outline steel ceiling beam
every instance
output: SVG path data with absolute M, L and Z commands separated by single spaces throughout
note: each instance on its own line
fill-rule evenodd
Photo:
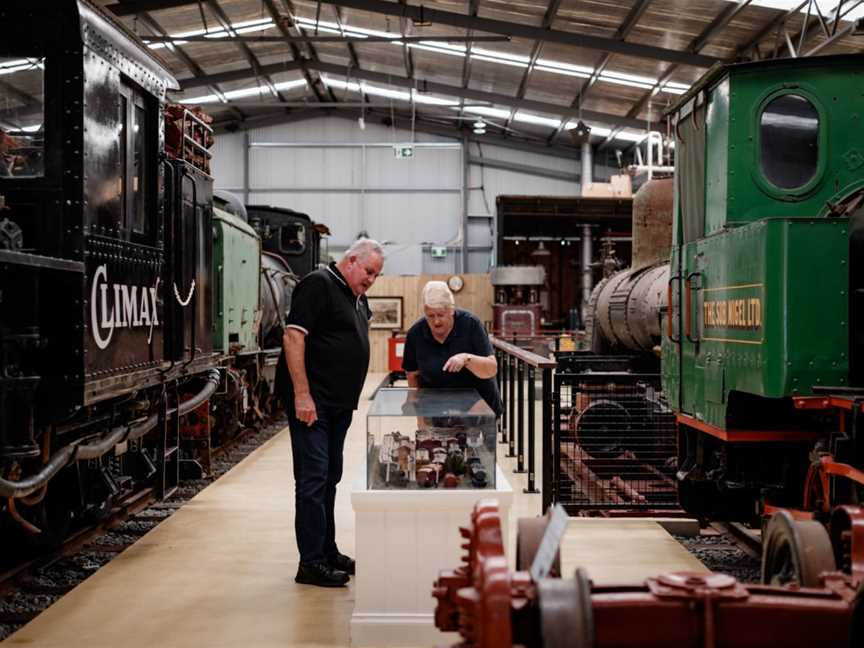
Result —
M 311 89 L 319 101 L 323 101 L 324 97 L 324 93 L 321 88 L 320 79 L 313 78 L 304 64 L 305 59 L 301 50 L 296 43 L 288 43 L 293 59 L 300 64 L 300 68 L 309 88 Z M 286 37 L 291 35 L 289 29 L 281 20 L 282 14 L 274 3 L 274 0 L 262 0 L 271 18 L 278 27 L 281 34 Z M 306 43 L 310 57 L 317 60 L 317 53 L 312 44 Z M 283 0 L 289 11 L 293 13 L 294 9 L 293 5 L 290 0 Z M 298 32 L 301 36 L 305 35 L 303 31 L 299 26 L 295 26 Z M 335 99 L 331 91 L 329 94 L 330 98 Z
M 486 167 L 494 169 L 516 172 L 546 178 L 576 183 L 580 182 L 581 175 L 577 173 L 572 173 L 555 169 L 544 168 L 525 164 L 517 163 L 485 157 L 473 156 L 469 156 L 468 163 L 472 165 Z
M 526 110 L 572 118 L 579 116 L 579 111 L 564 108 L 559 105 L 528 99 L 518 99 L 509 95 L 481 91 L 430 81 L 417 81 L 404 77 L 364 70 L 351 69 L 351 77 L 381 84 L 385 87 L 394 85 L 404 88 L 416 88 L 421 91 L 486 103 L 517 107 Z M 594 111 L 582 111 L 581 115 L 587 119 L 606 124 L 643 129 L 646 125 L 645 121 Z M 307 62 L 309 68 L 322 72 L 342 76 L 346 75 L 346 66 L 314 61 Z M 657 124 L 650 124 L 653 128 Z
M 523 74 L 516 96 L 520 99 L 524 98 L 530 77 L 533 71 L 542 49 L 543 42 L 538 40 L 534 44 L 529 59 L 529 63 Z M 560 7 L 562 0 L 550 0 L 543 18 L 541 25 L 543 29 L 550 29 Z M 505 128 L 509 128 L 517 110 L 513 109 L 505 123 Z
M 653 0 L 638 0 L 631 8 L 619 27 L 614 37 L 623 41 L 630 34 L 646 11 Z M 571 103 L 571 108 L 579 109 L 587 93 L 597 82 L 613 56 L 609 53 L 604 53 L 595 66 L 591 76 L 580 89 L 578 94 Z M 565 123 L 562 119 L 562 124 L 553 132 L 549 139 L 553 141 L 558 138 L 563 131 Z
M 406 76 L 413 79 L 415 74 L 414 67 L 413 54 L 407 44 L 406 40 L 402 47 L 403 55 L 403 60 L 405 68 Z M 404 36 L 407 32 L 408 27 L 407 20 L 404 16 L 400 18 L 400 33 Z M 399 0 L 400 4 L 405 5 L 408 0 Z
M 707 68 L 717 62 L 716 58 L 697 54 L 618 40 L 611 38 L 547 29 L 513 22 L 484 18 L 413 5 L 404 5 L 384 0 L 320 0 L 322 3 L 392 16 L 409 18 L 416 22 L 425 21 L 478 31 L 534 40 L 538 40 L 637 57 Z M 116 3 L 108 6 L 116 15 L 123 16 L 137 13 L 194 4 L 197 0 L 134 0 L 130 2 Z
M 420 6 L 405 6 L 382 0 L 319 0 L 325 4 L 330 4 L 379 14 L 408 17 L 416 22 L 425 21 L 469 29 L 482 32 L 503 34 L 514 37 L 551 42 L 636 57 L 658 60 L 707 68 L 717 62 L 717 58 L 647 45 L 622 41 L 612 38 L 587 35 L 548 29 L 513 22 L 477 17 Z
M 862 4 L 862 0 L 850 1 L 842 0 L 829 11 L 834 17 L 830 24 L 826 24 L 816 1 L 812 0 L 811 5 L 816 11 L 816 20 L 809 22 L 810 14 L 808 13 L 804 23 L 799 31 L 791 37 L 793 42 L 798 41 L 798 46 L 794 55 L 799 56 L 809 56 L 820 51 L 843 36 L 837 36 L 839 24 L 847 14 Z M 819 32 L 821 27 L 827 42 L 824 41 L 810 51 L 804 52 L 804 45 Z M 848 36 L 853 30 L 855 25 L 851 24 L 842 30 Z
M 192 4 L 197 4 L 197 0 L 136 0 L 125 2 L 120 1 L 103 7 L 118 16 L 129 16 L 147 12 L 173 8 L 184 6 Z
M 178 79 L 180 90 L 185 91 L 193 88 L 229 82 L 248 80 L 256 78 L 247 67 L 242 69 L 210 74 L 201 73 L 195 76 Z M 266 65 L 259 68 L 261 74 L 271 75 L 304 69 L 304 61 L 287 61 L 280 63 Z
M 340 36 L 336 35 L 314 36 L 230 36 L 216 38 L 212 36 L 200 35 L 179 37 L 168 35 L 164 36 L 146 37 L 149 42 L 156 43 L 165 42 L 174 44 L 191 42 L 202 43 L 224 43 L 228 42 L 247 43 L 345 43 L 349 44 L 358 43 L 364 44 L 375 43 L 413 43 L 433 41 L 450 43 L 475 41 L 490 42 L 508 42 L 512 40 L 505 36 L 470 37 L 464 36 L 446 36 L 431 38 L 427 36 L 399 36 L 395 35 L 391 37 L 377 36 Z
M 747 43 L 737 48 L 737 52 L 740 57 L 748 51 L 758 46 L 761 41 L 776 28 L 780 26 L 787 20 L 806 6 L 809 0 L 805 0 L 797 6 L 787 11 L 782 13 L 771 20 Z
M 181 46 L 175 46 L 172 53 L 181 60 L 195 77 L 202 78 L 206 76 L 203 70 L 197 62 L 187 53 L 183 50 Z M 146 12 L 138 15 L 139 20 L 149 29 L 157 34 L 167 35 L 166 30 L 153 18 Z M 218 86 L 219 81 L 210 81 L 201 85 L 206 86 L 220 98 L 224 98 L 224 94 Z M 242 118 L 244 115 L 242 111 L 235 108 L 236 113 Z
M 338 28 L 343 42 L 345 42 L 352 64 L 358 67 L 360 66 L 360 61 L 355 47 L 350 37 L 346 37 L 343 24 L 342 10 L 338 7 L 333 7 L 333 10 Z M 315 35 L 317 36 L 309 37 L 304 34 L 304 38 L 311 39 L 307 42 L 314 42 L 322 37 Z
M 271 93 L 283 100 L 285 100 L 281 93 L 277 91 L 272 81 L 269 76 L 260 74 L 259 70 L 261 65 L 256 56 L 249 46 L 244 43 L 237 43 L 237 47 L 243 55 L 257 76 L 263 79 Z M 231 25 L 230 19 L 219 4 L 217 0 L 206 0 L 206 5 L 222 28 L 230 33 Z M 204 19 L 204 13 L 203 6 L 201 6 L 202 22 Z M 207 29 L 206 22 L 203 26 Z
M 691 42 L 687 47 L 688 51 L 699 51 L 709 43 L 711 39 L 715 36 L 752 2 L 752 0 L 740 0 L 735 4 L 730 4 L 721 11 Z M 656 93 L 670 78 L 677 69 L 678 65 L 674 64 L 667 67 L 653 87 L 647 91 L 642 96 L 628 112 L 627 117 L 635 118 Z M 611 143 L 621 129 L 617 129 L 610 133 L 597 149 L 601 150 Z
M 486 92 L 431 81 L 415 80 L 407 77 L 364 70 L 351 67 L 350 72 L 351 79 L 360 79 L 379 84 L 384 87 L 396 86 L 407 89 L 415 88 L 422 92 L 428 92 L 485 104 L 495 104 L 553 115 L 561 115 L 565 118 L 579 118 L 579 111 L 554 104 L 496 93 Z M 262 67 L 270 74 L 304 67 L 309 70 L 335 75 L 344 78 L 349 72 L 347 66 L 307 60 L 300 62 L 288 62 Z M 210 84 L 220 80 L 240 81 L 245 79 L 255 80 L 256 76 L 248 69 L 179 80 L 183 91 L 193 87 Z M 643 129 L 647 127 L 645 121 L 601 112 L 584 110 L 580 113 L 585 119 L 611 125 Z M 656 128 L 656 123 L 647 125 Z
M 418 117 L 414 121 L 414 131 L 460 141 L 466 136 L 471 143 L 492 146 L 575 161 L 579 160 L 579 149 L 559 144 L 549 146 L 541 139 L 537 140 L 506 138 L 490 133 L 480 136 L 474 136 L 470 129 L 461 128 Z M 319 109 L 281 110 L 270 114 L 251 117 L 244 120 L 232 119 L 222 119 L 214 122 L 214 128 L 217 133 L 222 133 L 294 122 L 328 116 L 354 121 L 361 115 L 360 109 L 349 110 L 340 108 Z M 388 111 L 366 109 L 366 119 L 370 123 L 374 120 L 388 123 L 391 117 Z M 412 127 L 411 116 L 396 112 L 394 126 L 408 130 Z
M 463 89 L 467 89 L 469 85 L 472 68 L 471 64 L 472 60 L 471 53 L 473 46 L 473 42 L 469 40 L 466 46 L 466 54 L 463 58 L 462 77 L 462 84 Z M 479 10 L 480 0 L 469 0 L 468 13 L 469 17 L 477 17 Z M 468 28 L 466 31 L 466 37 L 471 38 L 474 36 L 472 29 Z M 460 105 L 460 116 L 464 105 L 464 100 Z

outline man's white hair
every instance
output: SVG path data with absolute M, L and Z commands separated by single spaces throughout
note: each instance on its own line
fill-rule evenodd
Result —
M 422 298 L 424 306 L 435 308 L 447 307 L 451 308 L 455 308 L 455 302 L 453 294 L 445 282 L 441 281 L 430 281 L 425 284 L 422 293 Z
M 375 253 L 379 255 L 383 260 L 384 256 L 384 250 L 380 243 L 370 238 L 359 238 L 351 244 L 344 254 L 343 258 L 348 258 L 355 255 L 358 259 L 365 260 L 370 254 Z

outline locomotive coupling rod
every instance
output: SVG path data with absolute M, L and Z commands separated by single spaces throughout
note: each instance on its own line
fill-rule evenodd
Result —
M 63 468 L 75 461 L 93 459 L 100 457 L 124 441 L 140 438 L 153 429 L 158 423 L 158 415 L 152 415 L 147 418 L 134 423 L 117 427 L 95 442 L 86 444 L 80 441 L 66 446 L 53 455 L 38 473 L 21 480 L 8 480 L 0 478 L 0 498 L 20 498 L 28 496 L 43 486 Z M 210 369 L 205 376 L 206 383 L 203 389 L 192 398 L 169 410 L 168 414 L 182 416 L 196 408 L 211 397 L 221 381 L 221 375 L 219 369 Z

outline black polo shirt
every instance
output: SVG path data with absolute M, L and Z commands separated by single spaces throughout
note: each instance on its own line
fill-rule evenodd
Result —
M 498 416 L 503 410 L 495 378 L 484 379 L 478 378 L 467 367 L 458 372 L 445 372 L 442 368 L 449 358 L 458 353 L 469 353 L 480 356 L 489 356 L 493 354 L 492 346 L 480 320 L 470 312 L 456 308 L 454 315 L 453 329 L 443 343 L 439 343 L 433 336 L 425 317 L 414 323 L 407 333 L 403 359 L 403 369 L 407 372 L 419 371 L 420 385 L 424 387 L 455 388 L 474 388 Z
M 287 326 L 305 332 L 305 367 L 312 397 L 317 406 L 356 409 L 367 372 L 370 354 L 368 331 L 371 314 L 366 296 L 356 296 L 344 280 L 335 263 L 331 263 L 327 268 L 315 270 L 304 277 L 294 290 Z M 293 410 L 293 388 L 283 352 L 280 361 L 281 373 L 277 368 L 277 379 L 289 410 Z

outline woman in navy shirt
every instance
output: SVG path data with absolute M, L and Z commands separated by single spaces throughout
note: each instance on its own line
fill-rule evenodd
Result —
M 403 364 L 410 387 L 453 388 L 474 388 L 499 417 L 503 410 L 496 382 L 497 364 L 490 341 L 479 319 L 470 312 L 456 308 L 453 294 L 443 281 L 430 281 L 424 287 L 422 296 L 424 316 L 412 325 L 408 332 L 404 349 Z

